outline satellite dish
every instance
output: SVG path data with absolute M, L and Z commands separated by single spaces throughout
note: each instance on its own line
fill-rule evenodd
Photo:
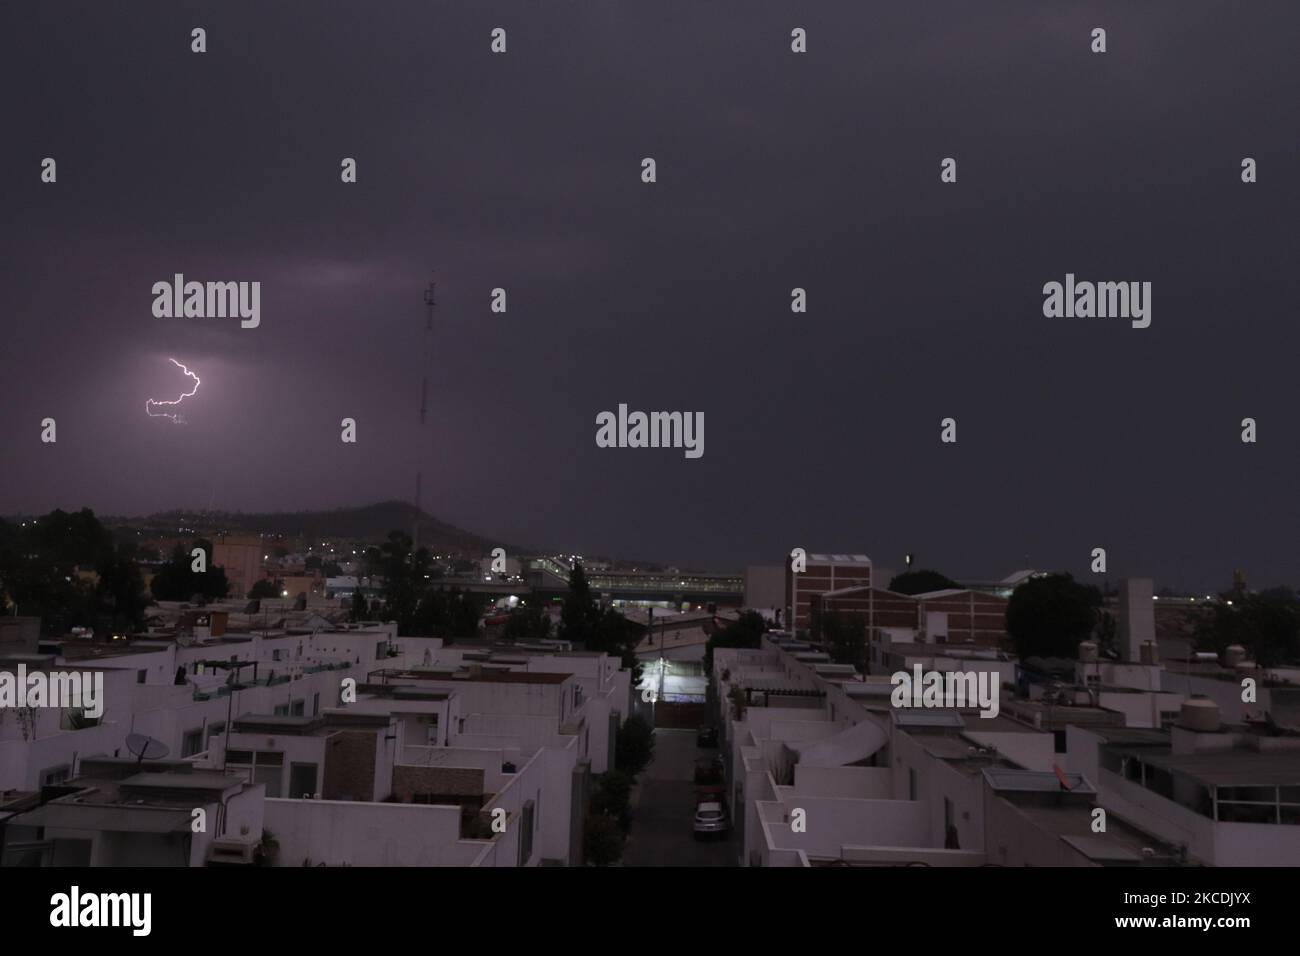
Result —
M 160 741 L 150 736 L 134 733 L 129 733 L 126 738 L 126 745 L 130 752 L 138 757 L 137 767 L 146 759 L 157 760 L 165 758 L 169 752 L 168 747 Z

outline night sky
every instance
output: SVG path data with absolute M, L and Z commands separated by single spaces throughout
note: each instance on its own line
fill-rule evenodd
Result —
M 0 514 L 91 507 L 101 514 L 145 514 L 174 507 L 261 510 L 328 508 L 411 496 L 421 461 L 427 511 L 471 530 L 532 546 L 655 559 L 720 570 L 777 561 L 792 548 L 861 551 L 896 569 L 907 551 L 952 576 L 1000 577 L 1024 565 L 1086 573 L 1092 547 L 1107 548 L 1111 575 L 1151 574 L 1159 587 L 1225 588 L 1235 567 L 1255 586 L 1300 582 L 1296 503 L 1300 442 L 1296 365 L 1300 188 L 1300 5 L 1280 2 L 827 2 L 662 0 L 10 3 L 0 13 L 3 114 L 0 315 Z M 150 287 L 180 271 L 190 280 L 261 281 L 261 327 L 241 330 L 237 319 L 155 319 Z M 703 411 L 706 451 L 597 449 L 595 415 L 623 402 L 632 409 Z M 1152 282 L 1152 323 L 1042 316 L 1042 286 L 1070 272 L 1084 279 Z M 428 426 L 417 415 L 425 342 L 422 291 L 435 269 L 439 292 Z M 169 356 L 203 377 L 182 426 L 145 415 L 145 398 L 173 398 L 189 386 Z M 940 444 L 940 419 L 957 418 L 958 444 Z M 358 159 L 358 184 L 340 183 L 340 160 Z M 940 159 L 958 159 L 958 183 L 940 183 Z M 56 418 L 58 444 L 40 443 L 40 419 Z M 339 441 L 342 417 L 358 420 L 358 444 Z M 808 289 L 808 314 L 790 313 L 793 287 Z M 192 27 L 208 30 L 208 53 L 190 53 Z M 790 52 L 792 28 L 808 30 L 808 54 Z M 508 53 L 492 55 L 489 32 L 508 30 Z M 1259 161 L 1259 183 L 1240 182 L 1245 156 Z M 1240 421 L 1257 419 L 1259 443 L 1242 444 Z M 495 286 L 508 290 L 507 314 L 488 310 Z M 43 157 L 57 159 L 58 183 L 39 181 Z M 1108 30 L 1108 53 L 1089 51 L 1095 26 Z M 659 182 L 642 184 L 640 161 L 655 157 Z

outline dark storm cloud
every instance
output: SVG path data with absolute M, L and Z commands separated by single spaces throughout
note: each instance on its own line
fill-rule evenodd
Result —
M 7 86 L 3 310 L 6 320 L 0 511 L 82 506 L 116 514 L 183 505 L 252 509 L 332 506 L 410 494 L 420 464 L 428 509 L 445 519 L 513 541 L 730 568 L 802 547 L 861 550 L 892 567 L 907 549 L 954 575 L 999 575 L 1025 563 L 1084 572 L 1091 548 L 1107 546 L 1113 573 L 1152 573 L 1160 584 L 1211 586 L 1242 566 L 1258 584 L 1297 580 L 1291 490 L 1300 427 L 1294 382 L 1298 133 L 1289 118 L 1300 91 L 1292 45 L 1300 14 L 1291 3 L 985 3 L 565 3 L 191 4 L 9 3 L 2 16 Z M 705 457 L 596 448 L 595 416 L 618 406 L 705 412 Z M 1041 286 L 1064 276 L 1153 282 L 1153 325 L 1043 318 Z M 262 326 L 247 331 L 230 319 L 154 319 L 150 287 L 179 271 L 191 279 L 261 281 Z M 204 378 L 184 427 L 146 418 L 143 399 L 184 384 L 167 356 L 189 362 Z M 426 356 L 420 291 L 436 267 L 440 302 L 433 353 Z M 433 395 L 427 432 L 416 425 L 420 374 L 427 365 Z M 38 421 L 58 418 L 59 445 L 40 446 Z M 358 419 L 361 444 L 338 442 L 341 417 Z M 959 444 L 939 445 L 939 420 L 958 418 Z M 38 162 L 58 158 L 59 184 L 38 183 Z M 510 31 L 506 56 L 487 52 L 492 27 Z M 789 53 L 791 27 L 809 30 L 809 54 Z M 1259 445 L 1238 441 L 1240 419 L 1260 421 Z M 1088 52 L 1091 27 L 1107 28 L 1110 53 Z M 959 159 L 958 184 L 938 183 L 943 156 Z M 1260 183 L 1240 184 L 1239 161 L 1258 158 Z M 358 158 L 359 183 L 338 182 L 342 157 Z M 790 314 L 792 287 L 809 290 L 809 314 Z M 657 158 L 659 183 L 639 183 L 641 157 Z M 209 53 L 189 53 L 189 30 L 208 29 Z M 494 286 L 510 293 L 506 316 L 487 310 Z

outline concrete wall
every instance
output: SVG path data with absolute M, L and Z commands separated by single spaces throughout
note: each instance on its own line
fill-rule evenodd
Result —
M 983 866 L 987 860 L 983 850 L 951 850 L 928 848 L 882 846 L 872 847 L 845 846 L 842 851 L 842 858 L 859 865 L 901 866 L 917 863 L 923 863 L 932 867 L 964 867 Z
M 265 827 L 275 834 L 280 842 L 279 866 L 300 866 L 306 858 L 313 864 L 368 866 L 451 866 L 464 857 L 454 849 L 459 838 L 460 816 L 459 807 L 331 801 L 270 799 L 265 801 Z
M 844 845 L 921 847 L 928 846 L 929 825 L 926 806 L 920 802 L 885 800 L 850 800 L 801 796 L 785 804 L 783 816 L 766 820 L 762 823 L 770 848 L 803 851 L 810 857 L 838 858 Z M 800 833 L 791 829 L 794 809 L 805 810 L 806 832 Z
M 1072 866 L 1095 866 L 1093 862 L 1062 840 L 1057 833 L 1044 830 L 1031 821 L 1021 810 L 1009 801 L 990 793 L 987 798 L 984 824 L 988 861 L 1003 866 L 1067 867 Z
M 1050 771 L 1057 760 L 1054 748 L 1055 744 L 1054 734 L 1041 732 L 981 732 L 979 718 L 969 722 L 964 736 L 979 744 L 995 747 L 999 755 L 1025 769 Z
M 796 764 L 794 770 L 794 785 L 792 789 L 795 794 L 825 797 L 869 799 L 888 799 L 891 795 L 891 783 L 892 771 L 888 768 L 866 767 L 816 767 Z

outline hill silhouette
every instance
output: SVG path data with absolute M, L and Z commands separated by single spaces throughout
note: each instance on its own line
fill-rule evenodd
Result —
M 410 535 L 418 518 L 420 545 L 436 553 L 453 553 L 469 555 L 485 555 L 495 547 L 504 547 L 510 554 L 522 549 L 496 539 L 488 538 L 444 522 L 406 502 L 391 500 L 368 505 L 313 511 L 248 513 L 207 513 L 199 516 L 192 512 L 173 511 L 149 516 L 167 526 L 186 523 L 197 530 L 274 534 L 311 540 L 328 540 L 333 537 L 379 541 L 396 529 Z

